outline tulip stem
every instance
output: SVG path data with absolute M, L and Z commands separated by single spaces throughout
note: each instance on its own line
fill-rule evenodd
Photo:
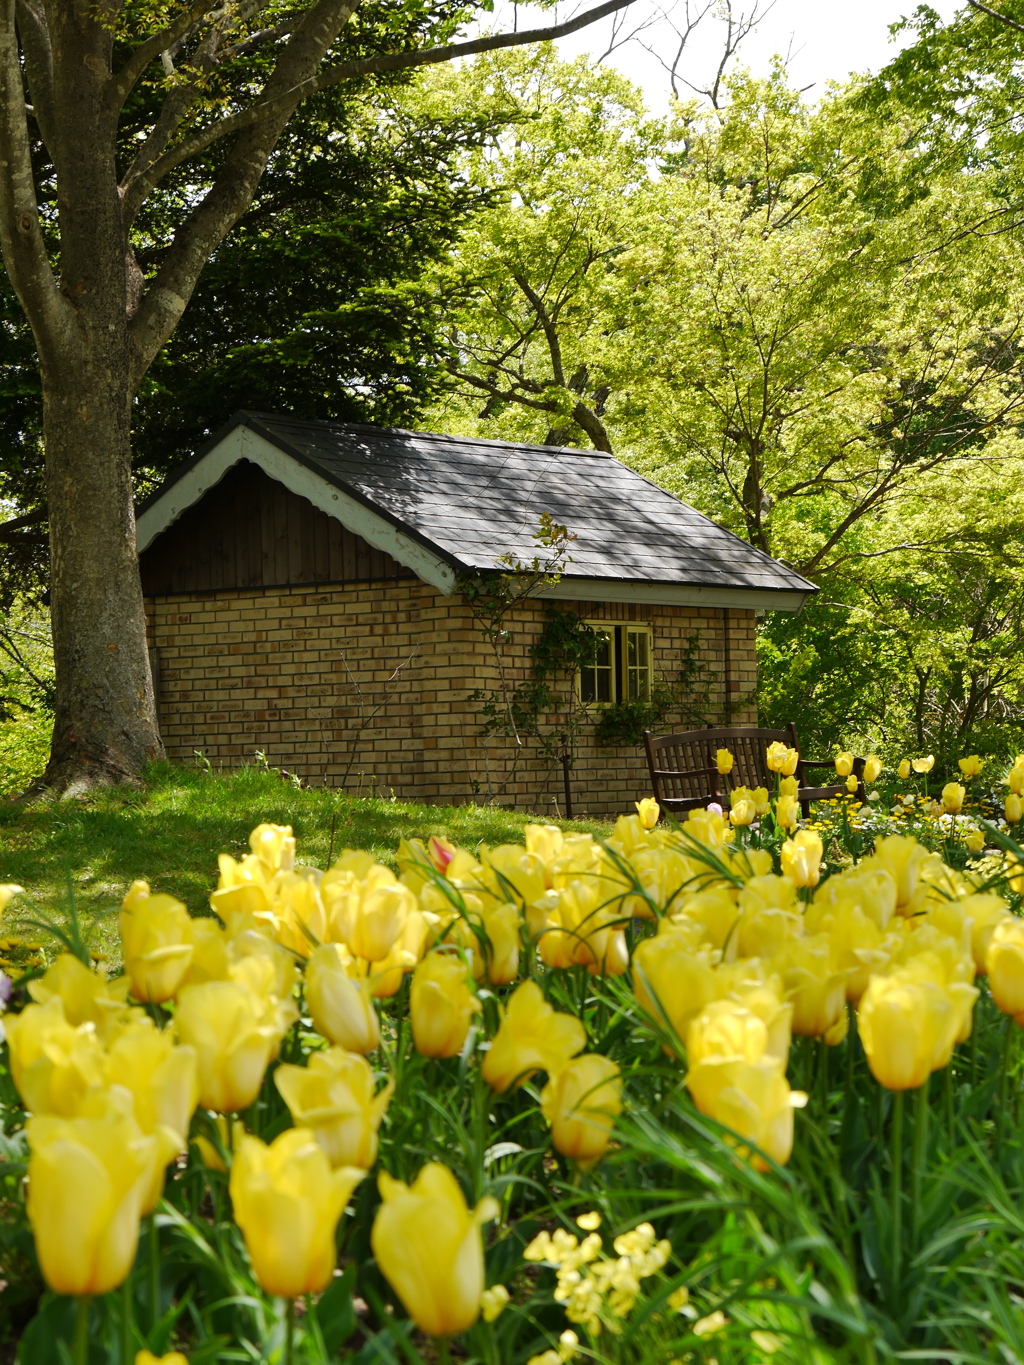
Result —
M 438 1348 L 438 1359 L 439 1365 L 451 1365 L 451 1358 L 448 1338 L 435 1338 Z
M 121 1359 L 122 1365 L 128 1365 L 132 1358 L 131 1346 L 132 1332 L 132 1276 L 130 1272 L 122 1287 L 121 1316 Z
M 149 1282 L 149 1294 L 151 1317 L 151 1325 L 154 1330 L 159 1323 L 161 1306 L 160 1299 L 160 1260 L 159 1243 L 155 1210 L 149 1217 L 149 1258 L 148 1262 Z
M 295 1318 L 295 1300 L 290 1298 L 286 1301 L 285 1322 L 285 1332 L 282 1365 L 292 1365 Z
M 916 1254 L 918 1247 L 922 1176 L 927 1157 L 927 1138 L 929 1114 L 929 1097 L 930 1075 L 918 1089 L 915 1096 L 915 1103 L 911 1185 L 910 1245 L 912 1253 Z
M 89 1295 L 80 1295 L 76 1299 L 73 1353 L 74 1365 L 88 1365 L 88 1358 L 89 1336 L 88 1331 L 91 1299 Z
M 891 1295 L 893 1307 L 896 1303 L 902 1276 L 902 1179 L 904 1091 L 898 1090 L 893 1092 L 891 1131 L 891 1202 L 893 1261 L 893 1269 Z

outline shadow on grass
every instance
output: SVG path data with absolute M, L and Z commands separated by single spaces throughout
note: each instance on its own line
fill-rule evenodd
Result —
M 365 849 L 392 866 L 399 838 L 440 834 L 465 847 L 521 841 L 523 825 L 531 819 L 549 822 L 549 818 L 472 805 L 450 807 L 353 797 L 324 788 L 297 789 L 271 770 L 249 767 L 230 773 L 215 773 L 155 764 L 142 791 L 102 790 L 88 799 L 0 807 L 0 880 L 26 886 L 38 908 L 63 919 L 71 893 L 84 919 L 105 918 L 99 937 L 106 945 L 113 936 L 113 914 L 130 883 L 138 877 L 182 900 L 193 914 L 208 913 L 208 896 L 216 885 L 218 852 L 240 857 L 248 851 L 248 833 L 260 822 L 291 825 L 298 840 L 298 861 L 326 868 L 332 842 L 335 857 L 346 847 Z M 606 823 L 561 822 L 563 828 L 608 833 Z

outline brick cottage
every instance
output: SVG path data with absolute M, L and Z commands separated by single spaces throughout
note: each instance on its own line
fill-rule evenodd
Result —
M 326 422 L 309 422 L 242 412 L 138 509 L 138 538 L 162 733 L 170 758 L 190 761 L 198 750 L 216 766 L 237 766 L 260 753 L 314 784 L 443 803 L 485 799 L 548 814 L 558 813 L 564 774 L 535 740 L 483 739 L 478 693 L 499 690 L 498 659 L 461 591 L 466 578 L 496 572 L 501 555 L 528 564 L 539 552 L 533 535 L 544 511 L 576 536 L 561 577 L 512 609 L 499 644 L 506 690 L 529 681 L 535 645 L 552 610 L 575 613 L 602 633 L 598 657 L 576 677 L 577 702 L 585 717 L 572 746 L 576 812 L 612 813 L 629 808 L 650 786 L 640 747 L 599 747 L 593 720 L 606 705 L 646 699 L 657 679 L 675 680 L 686 662 L 702 674 L 707 707 L 719 719 L 754 722 L 755 614 L 799 610 L 813 586 L 602 452 L 531 446 Z

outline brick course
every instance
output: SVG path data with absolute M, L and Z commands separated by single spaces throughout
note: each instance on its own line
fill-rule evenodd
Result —
M 526 740 L 518 754 L 512 741 L 481 739 L 478 704 L 467 699 L 474 689 L 492 690 L 499 685 L 494 655 L 465 604 L 412 577 L 326 586 L 258 588 L 146 598 L 150 640 L 158 665 L 160 719 L 169 757 L 188 761 L 198 749 L 216 766 L 236 766 L 261 749 L 270 761 L 316 784 L 444 804 L 491 798 L 521 810 L 550 815 L 561 814 L 562 770 L 545 760 L 535 740 Z M 677 676 L 687 644 L 696 633 L 718 718 L 723 715 L 727 694 L 734 723 L 755 723 L 752 699 L 756 678 L 753 612 L 729 609 L 729 689 L 726 693 L 723 612 L 710 608 L 559 602 L 558 608 L 610 623 L 633 621 L 651 625 L 654 672 L 670 680 Z M 575 812 L 607 815 L 627 810 L 650 789 L 642 749 L 598 747 L 592 725 L 584 724 L 572 772 Z M 510 688 L 529 678 L 530 650 L 545 620 L 545 604 L 530 600 L 505 622 L 511 638 L 503 647 L 504 670 Z

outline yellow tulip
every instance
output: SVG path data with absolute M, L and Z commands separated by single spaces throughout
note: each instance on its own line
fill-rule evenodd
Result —
M 685 1039 L 690 1022 L 717 994 L 712 956 L 706 952 L 693 952 L 685 942 L 668 932 L 642 941 L 634 952 L 632 970 L 634 992 L 638 1003 L 658 1028 L 674 1033 L 681 1042 Z
M 767 1053 L 769 1041 L 768 1027 L 762 1018 L 735 1000 L 721 999 L 710 1003 L 690 1021 L 686 1039 L 687 1060 L 691 1067 L 702 1061 L 715 1058 L 722 1059 L 740 1057 L 752 1063 Z
M 844 751 L 837 755 L 834 761 L 837 774 L 843 778 L 847 778 L 852 774 L 854 762 L 854 754 L 848 751 Z
M 912 964 L 894 971 L 889 976 L 873 976 L 861 1000 L 858 1015 L 858 1030 L 872 1074 L 889 1090 L 914 1089 L 923 1084 L 931 1072 L 948 1064 L 953 1047 L 978 994 L 977 989 L 962 982 L 947 986 L 926 978 Z
M 1006 796 L 1004 804 L 1004 815 L 1008 824 L 1018 823 L 1024 814 L 1024 800 L 1021 796 L 1011 792 Z
M 656 826 L 660 817 L 660 805 L 654 798 L 645 798 L 640 801 L 634 803 L 641 823 L 645 829 L 650 830 Z
M 962 775 L 967 779 L 971 779 L 979 774 L 983 765 L 983 761 L 979 755 L 975 754 L 958 759 L 958 765 Z
M 771 966 L 781 974 L 787 998 L 793 1005 L 792 1032 L 801 1036 L 821 1037 L 830 1045 L 838 1044 L 846 1036 L 848 1021 L 846 1006 L 846 971 L 838 969 L 835 960 L 835 946 L 829 934 L 824 933 L 809 937 L 789 939 L 774 957 Z
M 801 816 L 800 803 L 795 795 L 780 795 L 776 804 L 775 816 L 776 824 L 782 829 L 792 831 L 798 827 Z
M 567 886 L 549 891 L 527 911 L 530 915 L 541 903 L 547 907 L 546 926 L 539 938 L 538 947 L 541 958 L 548 966 L 566 968 L 576 965 L 585 965 L 591 974 L 622 975 L 628 967 L 628 951 L 621 923 L 622 913 L 620 906 L 609 898 L 604 882 L 591 879 L 575 879 Z
M 549 1079 L 540 1096 L 541 1112 L 551 1128 L 553 1147 L 563 1155 L 575 1159 L 584 1170 L 600 1159 L 607 1147 L 615 1119 L 622 1111 L 620 1070 L 616 1063 L 606 1057 L 595 1054 L 583 1054 L 573 1060 Z
M 715 756 L 715 760 L 718 773 L 723 776 L 727 775 L 733 770 L 734 764 L 734 756 L 728 749 L 717 749 Z
M 833 905 L 822 899 L 809 907 L 804 921 L 811 934 L 823 933 L 830 939 L 836 967 L 845 977 L 845 998 L 856 1005 L 866 988 L 871 975 L 883 971 L 890 961 L 889 943 L 875 919 L 866 912 L 858 900 L 841 899 Z
M 910 777 L 911 769 L 911 763 L 909 759 L 903 758 L 898 765 L 898 777 L 902 780 L 906 780 Z
M 488 886 L 503 901 L 513 895 L 525 905 L 532 903 L 548 889 L 543 860 L 537 853 L 532 853 L 518 845 L 502 845 L 483 853 L 484 872 Z
M 874 784 L 883 771 L 883 765 L 881 761 L 877 756 L 872 754 L 865 758 L 863 770 L 863 780 L 866 785 Z
M 478 1319 L 485 1282 L 481 1225 L 499 1215 L 499 1205 L 487 1196 L 471 1211 L 454 1176 L 446 1167 L 432 1162 L 421 1169 L 411 1187 L 383 1172 L 377 1177 L 382 1200 L 371 1231 L 371 1246 L 380 1270 L 419 1329 L 430 1337 L 447 1337 L 466 1330 Z
M 193 954 L 192 921 L 184 905 L 166 894 L 152 895 L 146 882 L 135 881 L 125 897 L 118 919 L 118 926 L 124 949 L 125 971 L 131 982 L 131 990 L 136 999 L 153 1003 L 161 1003 L 174 997 L 189 967 Z
M 688 813 L 683 829 L 690 838 L 717 853 L 721 853 L 732 840 L 734 834 L 725 816 L 716 810 L 698 809 Z
M 0 883 L 0 915 L 5 910 L 8 903 L 14 896 L 24 893 L 24 887 L 17 884 L 9 883 Z
M 249 835 L 249 843 L 253 854 L 261 863 L 267 874 L 272 875 L 279 872 L 291 872 L 294 866 L 296 844 L 291 826 L 280 826 L 264 823 L 257 826 Z
M 897 889 L 896 906 L 901 915 L 911 913 L 913 902 L 917 893 L 923 872 L 929 867 L 941 863 L 940 859 L 911 836 L 892 835 L 877 839 L 874 852 L 869 858 L 863 859 L 860 865 L 861 870 L 885 869 L 893 877 Z
M 795 772 L 797 758 L 796 751 L 777 741 L 768 746 L 766 759 L 769 770 L 788 776 Z
M 1019 796 L 1024 796 L 1024 769 L 1016 766 L 1008 773 L 1007 780 L 1011 794 Z
M 380 1092 L 375 1094 L 373 1071 L 364 1057 L 333 1047 L 325 1051 L 311 1053 L 307 1067 L 281 1064 L 274 1071 L 274 1080 L 290 1112 L 296 1127 L 310 1129 L 333 1167 L 350 1166 L 368 1170 L 376 1160 L 378 1131 L 394 1090 L 394 1081 L 390 1080 Z
M 926 774 L 931 771 L 934 766 L 934 756 L 930 754 L 926 756 L 915 758 L 911 760 L 911 766 L 916 774 Z
M 491 986 L 504 986 L 512 983 L 518 975 L 521 944 L 522 917 L 518 908 L 511 901 L 492 908 L 485 908 L 480 919 L 481 933 L 478 937 L 478 957 L 482 963 L 484 975 Z
M 856 906 L 882 930 L 886 929 L 896 911 L 898 892 L 896 879 L 890 871 L 876 860 L 865 859 L 858 865 L 847 869 L 829 878 L 819 886 L 815 893 L 813 906 L 806 912 L 809 932 L 819 932 L 813 925 L 815 914 L 820 914 L 846 906 Z
M 402 933 L 409 914 L 417 908 L 413 893 L 397 881 L 387 868 L 374 869 L 367 881 L 354 918 L 347 943 L 354 955 L 376 962 L 383 960 Z
M 105 1294 L 123 1283 L 135 1260 L 143 1198 L 149 1183 L 157 1138 L 143 1135 L 128 1109 L 111 1109 L 101 1117 L 74 1117 L 34 1116 L 25 1124 L 30 1151 L 26 1205 L 44 1278 L 54 1292 L 76 1296 Z
M 112 1043 L 105 1060 L 106 1083 L 125 1087 L 133 1095 L 133 1111 L 143 1133 L 152 1134 L 161 1128 L 175 1137 L 174 1152 L 185 1151 L 191 1118 L 197 1106 L 199 1096 L 196 1054 L 190 1046 L 174 1046 L 174 1039 L 168 1031 L 158 1031 L 147 1018 L 123 1030 Z M 163 1169 L 154 1171 L 154 1182 L 143 1203 L 143 1213 L 149 1212 L 157 1203 L 163 1184 Z
M 458 957 L 436 951 L 427 955 L 414 971 L 410 991 L 410 1014 L 414 1044 L 420 1055 L 437 1058 L 457 1056 L 465 1043 L 474 1013 L 480 1010 L 480 1004 L 469 985 L 466 964 Z
M 66 1019 L 60 998 L 54 995 L 44 1004 L 30 1004 L 19 1014 L 8 1016 L 5 1023 L 12 1080 L 30 1113 L 69 1117 L 77 1114 L 87 1092 L 103 1083 L 104 1052 L 94 1027 L 88 1023 L 73 1027 Z
M 716 887 L 707 890 L 686 895 L 679 901 L 678 918 L 684 917 L 700 926 L 711 947 L 719 950 L 723 948 L 739 916 L 739 911 L 734 890 L 730 887 Z M 663 919 L 658 931 L 668 932 L 673 921 Z
M 730 822 L 737 827 L 746 827 L 751 825 L 756 817 L 756 809 L 752 800 L 742 798 L 733 801 L 729 816 Z
M 272 913 L 271 922 L 275 941 L 301 958 L 307 957 L 311 950 L 329 938 L 328 918 L 315 877 L 306 869 L 277 874 L 272 885 Z
M 257 1097 L 265 1072 L 276 1051 L 280 1038 L 277 1028 L 266 1018 L 266 1003 L 247 987 L 234 981 L 216 981 L 184 988 L 180 994 L 174 1025 L 179 1040 L 195 1050 L 198 1065 L 199 1103 L 206 1109 L 227 1113 L 247 1108 Z
M 273 929 L 268 921 L 245 915 L 233 915 L 227 920 L 225 942 L 227 961 L 225 979 L 245 979 L 251 972 L 253 984 L 259 978 L 264 984 L 258 988 L 264 993 L 275 996 L 282 1001 L 291 1001 L 299 978 L 299 970 L 294 954 L 283 947 L 273 936 Z M 212 967 L 213 958 L 220 955 L 214 950 L 210 953 Z
M 188 985 L 201 984 L 209 981 L 226 979 L 228 974 L 230 945 L 228 935 L 216 920 L 208 916 L 200 916 L 192 920 L 193 948 L 192 958 L 178 990 Z
M 560 1069 L 587 1043 L 584 1025 L 575 1016 L 557 1012 L 545 1000 L 537 982 L 525 981 L 513 993 L 505 1006 L 502 1021 L 482 1064 L 482 1076 L 489 1086 L 499 1093 L 521 1084 L 539 1069 L 552 1074 Z
M 309 1129 L 297 1128 L 283 1131 L 269 1146 L 254 1136 L 244 1136 L 233 1159 L 229 1185 L 235 1219 L 241 1229 L 256 1277 L 266 1292 L 286 1298 L 319 1292 L 330 1282 L 336 1261 L 335 1230 L 340 1217 L 365 1171 L 348 1166 L 332 1171 L 326 1155 Z
M 348 1051 L 367 1055 L 380 1045 L 379 1021 L 374 1007 L 370 984 L 366 979 L 357 980 L 348 974 L 345 950 L 336 944 L 325 944 L 311 953 L 306 966 L 306 1002 L 315 1027 L 325 1038 Z
M 179 1352 L 171 1352 L 157 1357 L 146 1348 L 137 1352 L 134 1359 L 134 1365 L 188 1365 L 187 1357 Z
M 783 876 L 789 876 L 797 887 L 807 888 L 816 886 L 820 878 L 821 864 L 824 849 L 820 835 L 815 831 L 803 828 L 783 844 L 780 855 Z
M 780 796 L 797 796 L 799 793 L 799 780 L 793 775 L 781 777 L 778 786 Z
M 34 1001 L 43 1005 L 55 997 L 59 998 L 65 1019 L 74 1027 L 87 1023 L 95 1025 L 100 1036 L 105 1037 L 116 1031 L 128 1016 L 127 996 L 130 985 L 129 978 L 120 977 L 110 981 L 85 965 L 75 956 L 66 953 L 59 955 L 41 978 L 28 984 L 28 991 Z
M 704 1060 L 691 1067 L 685 1082 L 698 1109 L 758 1148 L 781 1166 L 789 1160 L 793 1142 L 793 1110 L 807 1103 L 806 1093 L 791 1090 L 784 1074 L 784 1061 L 765 1054 L 753 1063 L 740 1057 Z M 767 1164 L 760 1155 L 750 1154 L 741 1148 L 741 1153 L 749 1156 L 756 1169 L 765 1169 Z
M 1014 915 L 1000 921 L 993 930 L 986 954 L 986 966 L 991 994 L 998 1008 L 1004 1013 L 1012 1016 L 1019 1024 L 1024 1022 L 1024 922 Z
M 966 795 L 966 790 L 962 785 L 955 782 L 949 782 L 942 787 L 941 798 L 944 810 L 951 814 L 959 814 L 962 810 Z

